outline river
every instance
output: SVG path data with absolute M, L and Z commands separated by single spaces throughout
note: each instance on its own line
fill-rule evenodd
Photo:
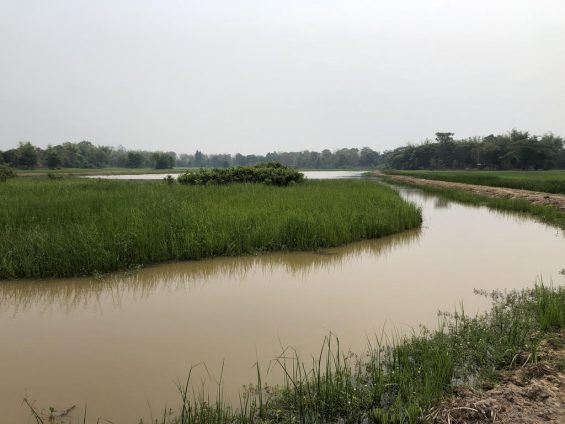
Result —
M 341 338 L 342 347 L 361 353 L 374 334 L 418 331 L 418 324 L 435 326 L 439 309 L 453 311 L 462 301 L 468 314 L 487 308 L 487 300 L 473 294 L 473 289 L 518 289 L 531 286 L 541 277 L 546 283 L 565 284 L 565 277 L 558 272 L 565 267 L 565 240 L 563 232 L 523 216 L 458 204 L 416 189 L 400 188 L 401 196 L 422 206 L 424 219 L 423 228 L 376 240 L 365 241 L 317 252 L 270 254 L 155 265 L 132 273 L 119 273 L 100 278 L 0 282 L 0 392 L 1 422 L 34 422 L 21 400 L 26 396 L 40 409 L 51 406 L 61 410 L 76 405 L 75 416 L 80 416 L 87 402 L 89 422 L 99 417 L 118 423 L 132 423 L 158 416 L 165 406 L 174 408 L 180 403 L 176 383 L 186 377 L 189 367 L 204 360 L 210 373 L 217 378 L 224 362 L 225 394 L 235 400 L 243 384 L 254 381 L 257 359 L 266 372 L 269 360 L 277 356 L 283 346 L 292 345 L 305 356 L 316 353 L 330 330 Z M 277 381 L 277 372 L 271 371 L 266 381 Z

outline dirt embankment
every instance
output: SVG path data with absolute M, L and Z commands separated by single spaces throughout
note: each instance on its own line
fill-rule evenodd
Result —
M 426 418 L 426 422 L 436 424 L 493 423 L 510 424 L 565 423 L 565 375 L 562 370 L 565 365 L 565 333 L 561 333 L 544 341 L 540 347 L 540 354 L 543 358 L 540 362 L 528 364 L 514 371 L 504 373 L 498 385 L 483 391 L 464 387 L 458 387 L 454 389 L 451 397 L 443 400 Z
M 386 175 L 376 171 L 375 175 L 385 177 L 396 182 L 441 188 L 461 190 L 489 197 L 526 200 L 536 204 L 547 205 L 555 207 L 565 212 L 565 195 L 516 189 L 508 188 L 486 186 L 424 179 L 401 175 Z

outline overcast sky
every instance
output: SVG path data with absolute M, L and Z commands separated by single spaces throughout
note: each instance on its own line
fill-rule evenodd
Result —
M 565 136 L 565 0 L 453 0 L 449 1 L 335 0 L 0 0 L 0 150 L 10 148 L 25 140 L 41 146 L 69 141 L 89 140 L 96 144 L 153 150 L 260 153 L 276 150 L 314 150 L 369 146 L 379 151 L 432 137 L 435 131 L 452 131 L 459 137 L 504 132 L 514 127 L 538 133 L 553 132 Z

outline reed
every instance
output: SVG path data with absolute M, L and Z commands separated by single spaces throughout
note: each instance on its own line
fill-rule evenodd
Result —
M 362 239 L 376 238 L 419 226 L 422 220 L 421 211 L 415 206 L 401 199 L 394 190 L 370 181 L 312 181 L 285 187 L 268 186 L 263 184 L 245 184 L 214 186 L 188 186 L 157 181 L 152 182 L 78 179 L 74 178 L 54 179 L 28 177 L 9 180 L 0 185 L 0 279 L 34 277 L 62 277 L 103 273 L 171 260 L 189 260 L 226 255 L 240 255 L 279 250 L 311 250 L 339 245 Z
M 441 314 L 438 329 L 433 331 L 423 328 L 409 336 L 388 338 L 384 335 L 375 338 L 364 355 L 353 355 L 342 351 L 338 338 L 330 333 L 323 342 L 319 355 L 305 360 L 295 350 L 287 349 L 275 361 L 286 377 L 281 385 L 274 387 L 264 385 L 259 371 L 256 385 L 241 395 L 239 408 L 234 408 L 223 400 L 221 379 L 217 383 L 217 398 L 211 398 L 202 391 L 190 393 L 190 376 L 181 392 L 182 404 L 178 412 L 163 418 L 163 423 L 191 424 L 218 423 L 357 423 L 364 422 L 387 423 L 420 423 L 432 406 L 456 385 L 471 385 L 496 380 L 501 372 L 517 368 L 540 359 L 539 344 L 545 338 L 562 334 L 565 291 L 563 287 L 546 287 L 541 284 L 532 289 L 516 292 L 477 293 L 492 297 L 492 308 L 481 316 L 467 316 L 462 307 L 458 312 Z

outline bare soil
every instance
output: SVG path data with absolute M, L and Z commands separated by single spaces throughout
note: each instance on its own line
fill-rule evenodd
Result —
M 565 423 L 565 376 L 563 372 L 565 363 L 565 333 L 560 333 L 544 341 L 540 347 L 540 353 L 544 359 L 535 363 L 531 363 L 513 371 L 504 373 L 501 377 L 500 383 L 495 387 L 483 391 L 466 387 L 456 387 L 453 391 L 452 396 L 444 400 L 428 414 L 426 422 L 437 424 L 488 423 L 517 424 L 550 423 Z
M 415 184 L 425 186 L 461 190 L 489 197 L 526 200 L 532 203 L 555 207 L 565 212 L 565 195 L 516 189 L 459 183 L 424 179 L 401 175 L 392 175 L 386 174 L 388 179 L 402 183 Z M 385 175 L 376 171 L 375 176 L 385 176 Z

